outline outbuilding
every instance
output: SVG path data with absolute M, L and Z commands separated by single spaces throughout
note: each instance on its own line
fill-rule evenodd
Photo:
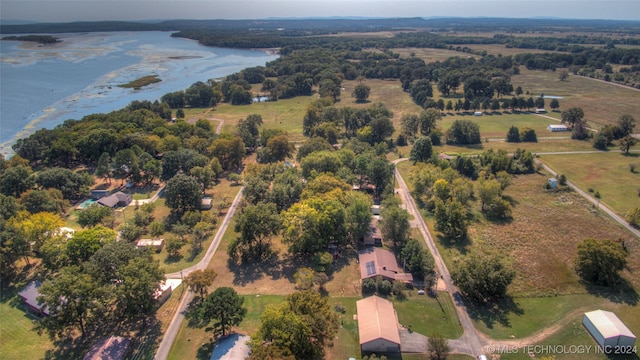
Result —
M 480 111 L 476 111 L 475 113 L 474 111 L 474 116 L 481 116 L 484 114 Z
M 583 321 L 583 325 L 601 348 L 606 352 L 612 352 L 622 347 L 633 347 L 635 343 L 636 337 L 618 317 L 613 312 L 601 310 L 595 310 L 584 314 Z
M 395 352 L 400 352 L 400 348 L 401 342 L 398 327 L 397 315 L 392 302 L 383 298 L 374 295 L 356 302 L 358 325 L 360 344 L 362 352 L 382 352 L 386 353 Z
M 569 131 L 569 128 L 565 125 L 550 124 L 549 126 L 548 124 L 547 130 L 551 131 L 552 132 L 560 132 Z

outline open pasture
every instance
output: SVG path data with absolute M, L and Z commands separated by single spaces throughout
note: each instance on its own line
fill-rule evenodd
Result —
M 590 127 L 598 127 L 608 124 L 615 124 L 619 117 L 624 114 L 630 114 L 638 119 L 640 112 L 640 91 L 635 89 L 573 75 L 569 75 L 568 79 L 564 81 L 559 80 L 558 71 L 532 71 L 521 68 L 521 74 L 511 78 L 514 87 L 521 86 L 526 96 L 536 97 L 542 94 L 562 97 L 559 101 L 561 110 L 566 110 L 572 107 L 581 107 Z
M 564 174 L 569 180 L 585 191 L 592 189 L 599 192 L 602 198 L 602 203 L 614 210 L 617 214 L 624 216 L 625 212 L 632 208 L 640 207 L 640 171 L 630 172 L 630 165 L 634 165 L 640 170 L 640 156 L 636 152 L 626 156 L 620 153 L 610 153 L 604 152 L 591 154 L 555 155 L 544 155 L 539 159 L 560 174 Z

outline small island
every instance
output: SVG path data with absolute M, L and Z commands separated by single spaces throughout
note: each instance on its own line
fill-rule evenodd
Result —
M 57 43 L 61 41 L 54 37 L 49 35 L 25 35 L 23 36 L 11 36 L 3 37 L 2 40 L 25 41 L 31 42 L 35 42 L 46 45 L 53 44 Z
M 126 88 L 133 88 L 134 90 L 138 90 L 143 87 L 148 85 L 162 81 L 158 76 L 159 75 L 148 75 L 150 76 L 145 76 L 137 79 L 125 84 L 118 85 L 119 87 Z

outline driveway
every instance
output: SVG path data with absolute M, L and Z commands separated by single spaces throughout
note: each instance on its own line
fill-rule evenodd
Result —
M 248 335 L 233 334 L 223 338 L 218 339 L 210 359 L 213 360 L 243 360 L 249 357 L 250 353 L 250 349 L 247 343 L 250 339 Z

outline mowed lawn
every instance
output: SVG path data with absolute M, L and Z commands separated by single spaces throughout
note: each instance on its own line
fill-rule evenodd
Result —
M 7 294 L 3 294 L 3 298 L 0 304 L 0 315 L 3 319 L 0 322 L 0 359 L 4 360 L 25 359 L 39 359 L 44 357 L 47 350 L 53 350 L 53 345 L 46 334 L 38 335 L 33 329 L 33 322 L 36 318 L 29 315 L 20 307 L 18 307 L 19 300 L 16 296 L 8 297 Z
M 591 154 L 543 155 L 539 159 L 560 174 L 564 174 L 567 179 L 585 191 L 592 189 L 599 192 L 601 196 L 601 202 L 612 209 L 618 214 L 622 216 L 630 209 L 640 207 L 640 154 L 634 153 L 626 156 L 620 153 L 609 153 L 603 152 Z M 636 165 L 636 169 L 633 174 L 630 170 L 630 164 Z

